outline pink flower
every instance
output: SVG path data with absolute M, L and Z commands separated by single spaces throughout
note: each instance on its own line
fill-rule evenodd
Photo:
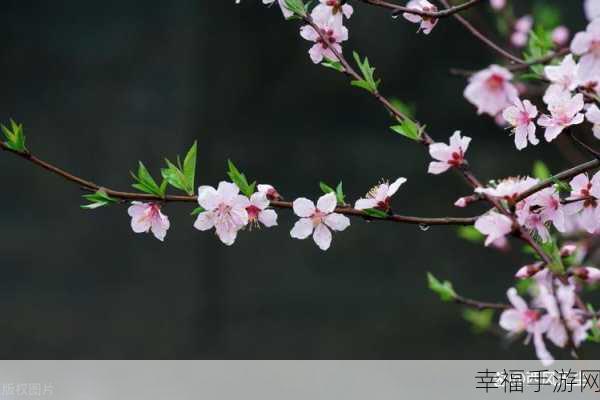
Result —
M 554 188 L 550 187 L 540 191 L 520 202 L 516 206 L 516 213 L 519 224 L 531 230 L 536 231 L 540 238 L 545 242 L 549 241 L 551 237 L 546 225 L 549 222 L 553 223 L 558 231 L 563 232 L 566 230 L 566 216 L 559 195 Z
M 281 198 L 282 198 L 278 192 L 273 186 L 266 184 L 258 184 L 256 189 L 260 192 L 265 194 L 268 200 L 273 201 L 281 200 Z
M 585 230 L 593 234 L 600 226 L 600 211 L 597 200 L 600 196 L 600 173 L 596 173 L 590 181 L 586 174 L 580 174 L 573 178 L 570 182 L 572 190 L 569 200 L 585 199 L 584 200 L 572 202 L 565 206 L 565 210 L 571 215 L 581 213 L 581 217 L 580 222 Z
M 585 0 L 584 3 L 584 8 L 585 14 L 588 20 L 591 21 L 595 19 L 600 16 L 600 0 Z
M 570 36 L 570 32 L 568 28 L 562 25 L 557 27 L 552 31 L 551 36 L 553 43 L 558 46 L 564 46 L 568 41 Z
M 582 56 L 579 63 L 582 74 L 586 76 L 597 75 L 600 71 L 600 19 L 595 19 L 587 26 L 586 31 L 577 33 L 571 43 L 571 50 L 573 54 Z
M 135 201 L 128 209 L 128 214 L 132 217 L 131 222 L 132 230 L 136 233 L 146 233 L 151 231 L 157 240 L 164 241 L 165 237 L 170 226 L 169 218 L 161 212 L 160 204 L 154 203 L 144 203 Z
M 258 226 L 259 222 L 268 227 L 272 227 L 277 225 L 277 215 L 275 211 L 267 208 L 269 205 L 269 201 L 265 193 L 257 192 L 250 197 L 250 204 L 246 208 L 248 216 L 248 224 L 252 226 Z
M 585 341 L 587 337 L 587 331 L 592 327 L 592 322 L 584 320 L 583 311 L 575 307 L 576 301 L 575 286 L 559 284 L 558 288 L 556 291 L 556 297 L 559 302 L 563 317 L 567 327 L 571 333 L 572 338 L 575 346 L 579 347 L 583 341 Z
M 429 164 L 428 172 L 431 174 L 440 174 L 446 171 L 452 167 L 460 167 L 464 162 L 464 157 L 470 143 L 471 139 L 470 137 L 461 137 L 460 131 L 455 131 L 453 135 L 450 138 L 450 144 L 446 145 L 445 143 L 434 143 L 429 146 L 429 152 L 432 158 L 436 160 Z
M 490 0 L 490 4 L 492 8 L 496 10 L 500 10 L 504 8 L 506 5 L 506 0 Z
M 546 128 L 544 136 L 547 141 L 550 142 L 556 138 L 564 129 L 570 126 L 580 124 L 584 121 L 584 115 L 580 112 L 584 106 L 583 94 L 577 94 L 572 97 L 567 93 L 563 96 L 560 96 L 551 103 L 548 106 L 551 115 L 542 115 L 538 120 L 538 124 Z
M 336 18 L 323 12 L 323 10 L 316 7 L 311 14 L 313 21 L 320 31 L 323 37 L 310 25 L 303 26 L 300 31 L 300 35 L 305 39 L 316 43 L 309 50 L 310 59 L 316 64 L 321 63 L 324 58 L 332 60 L 338 60 L 331 48 L 333 48 L 340 54 L 342 51 L 341 43 L 348 40 L 348 32 L 347 28 L 343 26 L 340 18 Z
M 347 18 L 351 17 L 354 11 L 352 6 L 346 3 L 343 3 L 342 0 L 319 0 L 321 3 L 314 8 L 321 7 L 324 9 L 322 11 L 320 10 L 317 12 L 326 12 L 330 15 L 339 17 L 341 20 L 342 15 Z
M 547 323 L 541 322 L 541 315 L 539 311 L 529 308 L 527 304 L 517 293 L 516 288 L 510 288 L 507 292 L 507 296 L 514 308 L 504 311 L 500 317 L 499 323 L 502 328 L 510 332 L 511 335 L 516 335 L 524 332 L 528 332 L 527 341 L 533 336 L 536 354 L 545 366 L 552 363 L 554 359 L 547 350 L 543 338 L 543 334 L 546 330 Z
M 597 104 L 592 104 L 587 110 L 586 115 L 586 119 L 593 124 L 593 132 L 594 136 L 598 139 L 600 139 L 600 109 L 595 105 Z
M 362 198 L 356 201 L 354 208 L 360 210 L 371 209 L 375 208 L 386 212 L 390 210 L 390 205 L 391 197 L 395 194 L 402 184 L 406 182 L 406 178 L 398 178 L 394 183 L 390 184 L 386 182 L 380 184 L 371 189 L 367 194 L 365 198 Z
M 293 203 L 293 207 L 294 213 L 301 218 L 295 224 L 290 233 L 293 238 L 304 239 L 312 234 L 315 242 L 321 250 L 326 250 L 330 247 L 332 236 L 330 229 L 336 231 L 343 231 L 350 225 L 350 221 L 346 216 L 334 212 L 337 202 L 336 196 L 333 192 L 319 197 L 316 208 L 312 201 L 305 198 L 296 199 Z
M 513 76 L 507 69 L 496 65 L 493 65 L 488 68 L 478 72 L 470 78 L 469 83 L 464 92 L 466 99 L 477 107 L 478 114 L 487 113 L 493 117 L 510 105 L 513 98 L 518 97 L 518 92 L 516 88 L 510 81 Z
M 198 190 L 198 202 L 205 211 L 199 214 L 194 224 L 195 228 L 201 231 L 211 230 L 214 226 L 217 235 L 222 242 L 227 245 L 232 245 L 236 239 L 238 231 L 248 224 L 249 218 L 246 208 L 251 205 L 248 198 L 239 194 L 239 189 L 235 184 L 228 182 L 220 182 L 216 190 L 210 186 L 201 186 Z
M 485 242 L 485 246 L 488 246 L 497 240 L 503 238 L 513 231 L 513 221 L 507 216 L 495 212 L 491 212 L 478 218 L 475 223 L 475 228 L 482 234 L 487 236 Z
M 294 14 L 292 11 L 288 9 L 285 3 L 285 0 L 277 0 L 283 14 L 284 18 L 287 19 L 291 18 Z M 276 0 L 262 0 L 264 5 L 268 5 L 273 4 Z
M 527 146 L 528 141 L 533 145 L 537 145 L 539 142 L 535 134 L 536 128 L 534 120 L 537 116 L 538 112 L 537 108 L 528 100 L 522 101 L 516 97 L 513 102 L 513 105 L 505 109 L 502 114 L 505 120 L 511 125 L 512 125 L 515 136 L 515 144 L 517 149 L 521 150 Z
M 494 187 L 479 187 L 475 189 L 475 192 L 503 199 L 512 202 L 522 193 L 529 189 L 533 186 L 538 183 L 538 180 L 530 177 L 511 177 L 501 181 Z
M 429 34 L 436 25 L 439 19 L 435 18 L 408 13 L 404 13 L 403 16 L 405 19 L 411 22 L 420 24 L 418 31 L 421 31 L 425 34 Z M 436 12 L 438 11 L 437 7 L 426 0 L 412 0 L 407 3 L 406 7 L 412 9 L 418 10 L 419 11 Z
M 570 54 L 563 59 L 559 65 L 553 66 L 547 66 L 544 68 L 544 72 L 549 81 L 554 85 L 556 85 L 563 91 L 573 91 L 578 87 L 579 83 L 578 74 L 579 76 L 579 68 L 572 55 Z

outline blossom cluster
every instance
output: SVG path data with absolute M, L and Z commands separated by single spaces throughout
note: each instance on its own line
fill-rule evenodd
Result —
M 520 268 L 514 277 L 521 282 L 530 282 L 526 289 L 511 287 L 506 293 L 511 305 L 501 313 L 499 325 L 511 335 L 526 334 L 526 343 L 532 341 L 538 358 L 547 364 L 554 359 L 547 347 L 548 342 L 560 348 L 576 349 L 596 330 L 596 340 L 600 343 L 600 328 L 594 311 L 587 309 L 580 298 L 583 286 L 600 283 L 600 270 L 586 263 L 590 235 L 600 234 L 600 173 L 572 173 L 563 182 L 555 178 L 522 176 L 490 181 L 484 186 L 472 175 L 466 156 L 473 139 L 456 130 L 446 142 L 436 142 L 425 133 L 425 128 L 401 112 L 392 112 L 398 124 L 392 129 L 426 146 L 431 159 L 427 169 L 428 174 L 438 175 L 453 170 L 462 174 L 474 191 L 455 201 L 455 206 L 463 208 L 484 199 L 493 207 L 469 221 L 484 246 L 507 249 L 511 236 L 521 239 L 540 260 Z M 277 209 L 291 209 L 298 218 L 288 234 L 295 239 L 312 238 L 320 250 L 329 250 L 335 233 L 345 231 L 351 224 L 348 215 L 366 218 L 394 219 L 392 198 L 407 180 L 401 177 L 392 182 L 382 181 L 352 205 L 346 204 L 340 185 L 337 190 L 322 185 L 323 194 L 315 202 L 302 196 L 287 204 L 273 185 L 249 183 L 230 161 L 229 181 L 222 181 L 216 187 L 205 185 L 195 188 L 196 143 L 182 162 L 178 159 L 177 165 L 167 160 L 167 168 L 160 171 L 164 182 L 158 185 L 141 162 L 134 177 L 137 182 L 133 186 L 144 194 L 140 196 L 120 196 L 121 200 L 154 198 L 151 202 L 132 201 L 128 209 L 133 233 L 153 233 L 156 239 L 164 242 L 171 223 L 163 209 L 168 198 L 165 193 L 168 184 L 187 193 L 186 201 L 198 201 L 193 227 L 200 231 L 213 231 L 223 244 L 232 246 L 241 232 L 278 226 Z M 560 52 L 555 48 L 542 59 L 514 67 L 494 64 L 472 74 L 463 93 L 466 100 L 475 106 L 478 114 L 485 114 L 510 127 L 518 151 L 540 143 L 536 130 L 543 128 L 545 142 L 551 142 L 588 120 L 594 137 L 600 137 L 600 0 L 585 0 L 584 7 L 589 23 L 584 31 L 576 33 L 567 47 Z M 300 36 L 313 44 L 308 53 L 314 64 L 338 62 L 337 70 L 346 69 L 342 46 L 349 36 L 345 22 L 353 16 L 353 7 L 343 0 L 321 0 L 309 11 L 300 0 L 277 0 L 277 4 L 286 20 L 301 15 Z M 439 22 L 438 7 L 426 0 L 409 0 L 405 7 L 418 13 L 402 12 L 403 18 L 418 25 L 418 31 L 429 36 Z M 507 40 L 515 48 L 524 48 L 535 35 L 533 17 L 526 15 L 513 22 Z M 354 54 L 365 80 L 351 83 L 370 91 L 390 112 L 395 110 L 390 101 L 383 101 L 368 60 Z M 0 147 L 22 155 L 29 155 L 21 127 L 13 122 L 11 128 L 1 127 L 8 141 Z M 522 67 L 533 70 L 536 79 L 544 85 L 543 95 L 537 98 L 527 85 L 516 82 Z M 93 202 L 84 208 L 96 208 L 118 201 L 101 189 L 85 198 Z M 554 26 L 550 36 L 554 47 L 566 45 L 571 35 L 565 26 Z M 434 281 L 433 285 L 447 299 L 459 301 L 450 285 Z M 489 5 L 499 14 L 507 7 L 507 0 L 490 0 Z M 568 237 L 572 242 L 559 246 L 558 240 Z M 275 0 L 261 0 L 266 5 L 276 4 Z M 528 303 L 523 297 L 526 293 L 531 298 Z M 358 73 L 346 71 L 355 78 Z

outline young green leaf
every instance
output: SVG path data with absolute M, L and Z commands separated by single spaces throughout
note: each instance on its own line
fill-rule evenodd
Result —
M 395 125 L 390 127 L 391 130 L 404 136 L 412 140 L 418 141 L 421 140 L 422 133 L 424 129 L 417 124 L 413 121 L 407 118 L 406 117 L 399 125 Z
M 415 118 L 416 106 L 415 108 L 414 104 L 409 104 L 404 102 L 397 98 L 391 98 L 390 101 L 393 107 L 407 117 L 413 119 Z
M 131 174 L 136 182 L 131 186 L 142 192 L 154 195 L 161 197 L 164 197 L 166 190 L 166 186 L 168 182 L 165 179 L 160 186 L 158 185 L 142 162 L 140 160 L 138 167 L 137 175 L 132 172 Z
M 381 80 L 375 80 L 374 75 L 375 68 L 371 67 L 368 58 L 361 60 L 360 55 L 356 52 L 354 52 L 353 55 L 357 65 L 361 71 L 362 79 L 356 80 L 351 81 L 351 85 L 353 86 L 362 88 L 372 93 L 376 93 Z
M 457 233 L 459 237 L 467 241 L 474 243 L 483 243 L 485 239 L 485 236 L 472 226 L 464 226 L 457 229 Z
M 338 203 L 338 204 L 342 205 L 342 206 L 346 204 L 345 201 L 345 195 L 343 191 L 343 185 L 341 181 L 340 181 L 337 186 L 336 189 L 336 196 Z
M 81 196 L 90 202 L 90 204 L 82 205 L 81 208 L 88 209 L 94 209 L 116 203 L 118 203 L 118 200 L 111 197 L 103 190 L 99 190 L 92 194 L 88 194 Z
M 194 209 L 191 213 L 192 216 L 195 216 L 205 211 L 205 209 L 201 207 L 198 207 Z
M 593 314 L 592 322 L 592 326 L 588 335 L 587 340 L 596 343 L 600 343 L 600 328 L 598 325 L 598 320 L 596 316 L 596 313 L 593 306 L 591 304 L 587 304 L 588 311 L 592 316 Z
M 24 153 L 28 152 L 25 142 L 26 142 L 22 124 L 17 124 L 14 120 L 10 119 L 10 128 L 0 123 L 0 128 L 4 134 L 6 141 L 5 143 L 7 147 L 17 152 Z
M 179 156 L 177 158 L 177 165 L 173 164 L 169 159 L 165 159 L 168 168 L 161 169 L 161 174 L 165 182 L 176 188 L 185 192 L 190 195 L 194 195 L 195 183 L 195 176 L 197 152 L 197 142 L 194 143 L 187 153 L 182 166 Z
M 284 5 L 288 10 L 292 11 L 295 15 L 300 16 L 305 16 L 307 15 L 306 10 L 306 8 L 302 0 L 284 0 Z
M 491 309 L 479 310 L 469 309 L 465 309 L 463 313 L 463 317 L 466 321 L 471 323 L 472 329 L 474 333 L 479 334 L 486 332 L 490 327 L 493 321 L 494 311 Z
M 256 181 L 249 184 L 245 175 L 239 171 L 232 161 L 228 159 L 228 166 L 229 170 L 228 170 L 227 174 L 234 184 L 235 183 L 243 194 L 249 197 L 254 193 L 256 185 Z
M 534 162 L 533 171 L 533 176 L 538 179 L 540 180 L 544 180 L 549 179 L 552 175 L 549 170 L 545 163 L 539 160 L 538 160 Z
M 384 211 L 377 209 L 371 208 L 373 209 L 367 209 L 363 210 L 364 213 L 369 216 L 375 218 L 385 218 L 389 217 L 388 213 L 387 213 Z
M 325 59 L 321 64 L 322 66 L 335 70 L 339 72 L 344 72 L 344 68 L 342 64 L 338 61 L 331 60 L 329 59 Z
M 430 273 L 427 273 L 427 276 L 429 289 L 439 295 L 440 299 L 444 302 L 449 302 L 453 301 L 457 296 L 453 289 L 452 284 L 448 281 L 441 282 Z
M 339 183 L 335 189 L 324 182 L 319 182 L 320 189 L 321 189 L 324 194 L 333 193 L 337 196 L 336 197 L 338 205 L 343 206 L 345 205 L 345 196 L 343 192 L 343 189 L 342 182 Z

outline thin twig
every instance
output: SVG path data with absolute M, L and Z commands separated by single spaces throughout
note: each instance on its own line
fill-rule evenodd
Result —
M 402 13 L 407 13 L 417 15 L 424 17 L 437 18 L 444 18 L 468 9 L 480 3 L 483 0 L 470 0 L 456 6 L 437 11 L 423 11 L 399 5 L 382 0 L 360 0 L 361 2 L 375 6 L 385 8 L 391 11 L 393 15 L 398 15 Z
M 457 19 L 471 34 L 477 38 L 486 45 L 498 53 L 512 62 L 518 64 L 526 65 L 528 62 L 512 54 L 495 43 L 474 27 L 474 26 L 458 13 L 456 13 L 452 16 Z M 446 0 L 439 0 L 448 10 L 450 6 Z
M 33 164 L 83 188 L 84 190 L 94 192 L 102 189 L 106 194 L 115 199 L 126 201 L 169 202 L 197 203 L 197 196 L 166 195 L 164 198 L 154 195 L 119 191 L 104 187 L 92 182 L 72 174 L 49 163 L 29 153 L 23 153 L 15 151 L 9 148 L 2 142 L 0 142 L 0 148 L 27 160 Z M 465 218 L 456 218 L 450 217 L 432 218 L 398 215 L 390 215 L 384 218 L 380 218 L 372 217 L 363 211 L 348 207 L 338 207 L 335 212 L 349 216 L 357 217 L 369 220 L 377 220 L 401 223 L 427 226 L 438 225 L 471 225 L 475 223 L 477 217 Z M 293 209 L 293 203 L 282 201 L 270 201 L 271 207 L 282 209 Z

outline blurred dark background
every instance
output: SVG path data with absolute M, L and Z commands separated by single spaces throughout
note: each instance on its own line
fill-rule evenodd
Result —
M 287 212 L 280 212 L 280 227 L 241 234 L 233 248 L 224 247 L 213 234 L 192 229 L 191 205 L 171 205 L 165 209 L 173 224 L 164 245 L 148 235 L 133 235 L 125 207 L 117 206 L 90 212 L 82 209 L 79 189 L 10 155 L 0 155 L 3 194 L 0 198 L 0 358 L 450 358 L 469 359 L 534 357 L 533 349 L 517 343 L 509 346 L 498 335 L 473 335 L 458 306 L 441 303 L 426 287 L 426 270 L 451 281 L 462 295 L 485 300 L 502 300 L 517 268 L 526 260 L 517 248 L 507 255 L 460 240 L 451 226 L 421 230 L 415 226 L 366 223 L 355 219 L 350 229 L 334 236 L 333 247 L 324 254 L 311 240 L 293 241 L 288 235 L 295 218 Z M 226 160 L 230 158 L 253 179 L 274 184 L 287 198 L 319 196 L 318 180 L 334 183 L 342 179 L 347 193 L 353 200 L 382 178 L 408 177 L 408 182 L 394 199 L 396 212 L 421 216 L 474 215 L 480 209 L 456 210 L 452 202 L 470 192 L 457 175 L 430 176 L 425 172 L 429 158 L 423 149 L 388 131 L 390 120 L 371 96 L 350 86 L 342 75 L 310 63 L 307 43 L 298 36 L 298 23 L 284 21 L 279 10 L 248 0 L 238 7 L 232 1 L 94 1 L 3 2 L 3 33 L 0 39 L 2 81 L 1 118 L 23 121 L 30 149 L 39 156 L 104 186 L 129 189 L 129 172 L 142 159 L 155 173 L 165 157 L 183 153 L 195 139 L 199 141 L 198 183 L 215 185 L 225 177 Z M 344 48 L 367 54 L 383 79 L 382 92 L 417 105 L 417 116 L 435 138 L 445 141 L 456 128 L 474 139 L 468 158 L 481 179 L 529 173 L 533 160 L 543 158 L 554 170 L 568 165 L 554 145 L 545 144 L 516 153 L 511 137 L 488 118 L 479 118 L 462 96 L 465 80 L 448 76 L 450 67 L 479 69 L 494 61 L 494 56 L 452 19 L 442 20 L 430 36 L 415 34 L 416 26 L 380 10 L 351 1 L 357 13 L 348 23 L 351 38 Z M 585 27 L 581 8 L 556 0 L 573 30 Z M 490 31 L 488 4 L 468 16 Z M 518 1 L 521 14 L 531 2 Z

